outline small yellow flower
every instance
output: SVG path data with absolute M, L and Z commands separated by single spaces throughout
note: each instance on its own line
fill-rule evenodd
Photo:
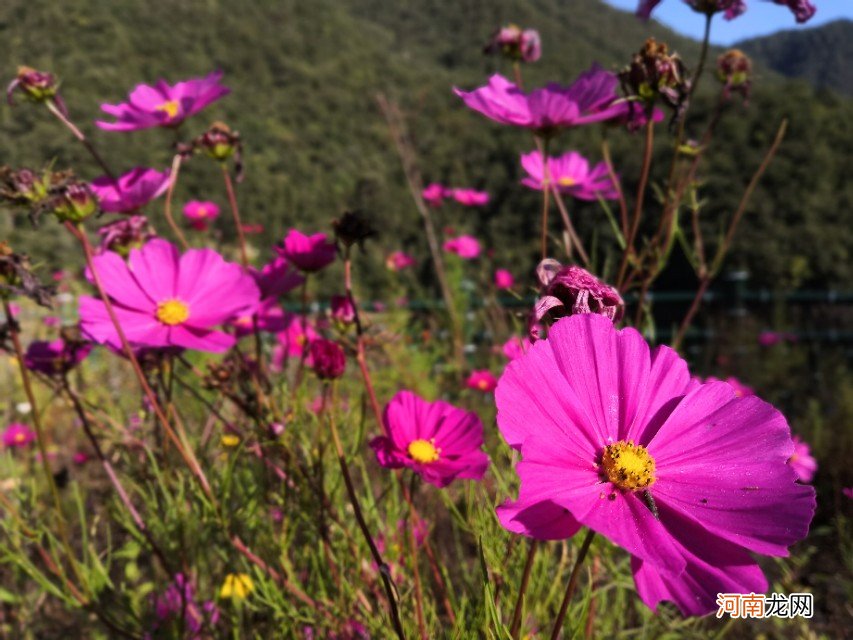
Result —
M 221 438 L 220 442 L 222 446 L 227 447 L 237 447 L 240 443 L 240 439 L 237 435 L 231 434 L 224 434 Z
M 244 573 L 236 574 L 231 573 L 226 576 L 220 590 L 220 597 L 224 599 L 229 599 L 241 600 L 246 598 L 254 589 L 253 581 L 249 575 Z

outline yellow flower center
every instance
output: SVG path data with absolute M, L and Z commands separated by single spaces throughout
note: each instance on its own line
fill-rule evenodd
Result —
M 16 443 L 21 443 L 25 442 L 26 438 L 26 434 L 23 432 L 19 432 L 13 436 L 15 437 L 13 438 Z
M 198 207 L 196 210 L 196 216 L 199 218 L 204 218 L 207 216 L 207 212 L 206 208 L 202 207 Z
M 644 447 L 631 442 L 619 441 L 606 446 L 602 455 L 601 465 L 605 476 L 611 482 L 620 488 L 633 491 L 645 489 L 655 482 L 655 461 Z
M 485 391 L 487 390 L 489 386 L 489 382 L 485 379 L 481 379 L 481 380 L 477 382 L 477 386 L 480 390 Z
M 576 182 L 573 178 L 569 177 L 563 177 L 558 180 L 558 184 L 561 186 L 568 187 L 575 186 Z
M 183 323 L 189 318 L 190 312 L 189 308 L 184 302 L 174 299 L 158 302 L 156 313 L 156 318 L 164 324 L 171 326 L 177 325 Z
M 221 438 L 221 445 L 225 447 L 237 447 L 240 443 L 240 439 L 237 435 L 231 434 L 224 434 Z
M 240 574 L 228 574 L 225 578 L 220 590 L 220 598 L 244 599 L 253 591 L 254 587 L 251 577 L 248 574 L 242 573 Z
M 179 100 L 171 100 L 163 103 L 154 108 L 157 111 L 165 112 L 169 119 L 173 119 L 177 116 L 180 106 Z
M 428 440 L 418 439 L 411 442 L 408 446 L 408 453 L 411 458 L 417 462 L 422 463 L 431 463 L 439 460 L 440 449 L 436 448 L 434 439 Z

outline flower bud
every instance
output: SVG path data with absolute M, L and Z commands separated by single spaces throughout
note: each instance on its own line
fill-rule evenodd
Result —
M 368 239 L 377 235 L 377 231 L 373 226 L 371 221 L 363 211 L 347 211 L 338 219 L 334 220 L 332 224 L 336 238 L 341 243 L 348 248 L 357 243 L 363 249 L 364 242 Z
M 310 353 L 313 364 L 313 368 L 317 376 L 322 380 L 330 380 L 340 378 L 344 373 L 346 362 L 345 354 L 340 345 L 333 341 L 320 338 L 312 342 L 310 346 Z
M 538 31 L 531 29 L 523 30 L 516 25 L 511 24 L 497 30 L 484 48 L 484 54 L 499 54 L 514 62 L 536 62 L 541 56 L 541 41 Z
M 232 132 L 229 126 L 221 122 L 216 122 L 203 134 L 198 139 L 198 146 L 208 155 L 212 158 L 221 162 L 226 160 L 232 156 L 237 151 L 240 144 L 240 136 L 238 132 Z
M 0 197 L 11 204 L 22 205 L 31 205 L 45 199 L 50 189 L 54 184 L 62 181 L 69 174 L 47 172 L 41 176 L 29 169 L 14 170 L 5 166 L 0 168 Z
M 76 223 L 80 222 L 98 211 L 98 202 L 87 183 L 81 182 L 72 182 L 58 191 L 52 198 L 48 210 L 59 218 L 62 223 L 68 221 Z
M 659 99 L 665 104 L 675 110 L 675 120 L 679 119 L 685 111 L 690 91 L 690 82 L 687 78 L 684 65 L 677 53 L 670 54 L 666 44 L 657 42 L 654 38 L 649 38 L 639 52 L 633 55 L 631 63 L 618 76 L 631 97 L 637 97 L 646 104 L 647 111 L 652 109 L 652 105 Z
M 98 249 L 99 254 L 108 251 L 113 251 L 126 258 L 132 248 L 140 248 L 149 239 L 156 236 L 146 217 L 139 215 L 133 215 L 102 226 L 98 230 L 101 240 Z
M 332 318 L 342 325 L 349 325 L 355 322 L 355 310 L 350 300 L 347 296 L 336 295 L 331 297 L 330 305 Z
M 58 94 L 59 82 L 53 74 L 41 71 L 25 66 L 19 66 L 16 78 L 7 86 L 7 100 L 10 105 L 14 105 L 13 94 L 18 89 L 28 100 L 38 103 L 53 100 L 63 113 L 66 112 L 63 102 Z
M 731 49 L 718 57 L 716 73 L 719 80 L 724 86 L 723 91 L 724 97 L 728 98 L 732 91 L 740 93 L 744 100 L 748 100 L 751 86 L 751 77 L 752 66 L 750 58 L 738 49 Z

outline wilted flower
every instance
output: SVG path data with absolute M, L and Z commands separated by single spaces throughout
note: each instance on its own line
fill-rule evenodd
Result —
M 308 236 L 295 229 L 291 229 L 280 245 L 276 246 L 276 251 L 292 264 L 304 272 L 317 272 L 335 261 L 337 251 L 335 244 L 329 241 L 325 233 L 318 233 Z
M 470 92 L 453 89 L 468 107 L 499 123 L 532 129 L 541 136 L 551 136 L 564 129 L 605 121 L 619 114 L 622 107 L 614 104 L 617 99 L 616 90 L 618 78 L 596 65 L 581 75 L 571 85 L 566 87 L 553 83 L 527 93 L 501 75 L 493 75 L 487 85 Z
M 395 251 L 388 255 L 385 263 L 387 268 L 392 271 L 400 271 L 416 264 L 414 258 L 402 251 Z
M 57 216 L 60 221 L 78 223 L 92 215 L 98 211 L 99 204 L 94 193 L 94 187 L 86 183 L 73 181 L 54 191 L 52 195 L 45 202 L 44 210 Z
M 667 44 L 658 42 L 653 38 L 648 38 L 641 50 L 633 55 L 630 65 L 620 73 L 620 80 L 632 98 L 638 98 L 644 103 L 647 119 L 656 100 L 660 99 L 674 110 L 674 121 L 679 120 L 685 112 L 691 89 L 684 64 L 678 54 L 670 54 Z
M 102 226 L 98 230 L 101 239 L 97 252 L 101 253 L 108 251 L 113 251 L 126 258 L 132 248 L 140 248 L 150 239 L 156 236 L 146 216 L 133 215 Z
M 238 265 L 227 262 L 212 249 L 191 249 L 180 255 L 175 245 L 156 237 L 139 249 L 132 249 L 127 263 L 111 251 L 94 257 L 94 264 L 107 294 L 111 298 L 115 313 L 127 338 L 136 347 L 180 347 L 202 351 L 221 352 L 228 350 L 235 342 L 234 336 L 215 330 L 215 326 L 225 323 L 236 316 L 252 314 L 257 308 L 260 294 L 253 278 Z M 78 300 L 82 332 L 97 342 L 121 348 L 119 337 L 102 300 L 82 295 Z
M 58 92 L 59 82 L 53 74 L 41 71 L 25 66 L 19 66 L 17 76 L 7 87 L 7 100 L 10 105 L 14 105 L 13 93 L 17 90 L 24 94 L 28 100 L 39 103 L 51 100 L 63 114 L 67 116 L 67 110 L 64 102 Z
M 20 448 L 25 447 L 35 441 L 36 437 L 35 432 L 25 425 L 18 423 L 10 423 L 3 432 L 2 441 L 5 447 L 10 448 Z
M 222 72 L 216 71 L 203 78 L 195 78 L 172 85 L 160 80 L 153 86 L 141 84 L 136 86 L 128 97 L 128 102 L 114 105 L 102 103 L 101 110 L 116 118 L 116 122 L 97 121 L 96 125 L 101 129 L 113 131 L 131 131 L 154 127 L 176 127 L 187 118 L 199 112 L 207 106 L 230 93 L 230 89 L 221 84 Z
M 787 557 L 789 546 L 806 536 L 815 507 L 814 489 L 795 483 L 795 473 L 786 462 L 794 450 L 788 423 L 776 409 L 755 396 L 736 398 L 731 387 L 723 383 L 698 384 L 691 379 L 686 362 L 665 345 L 652 351 L 636 329 L 617 330 L 609 319 L 589 314 L 561 319 L 554 325 L 547 340 L 537 342 L 525 356 L 508 364 L 496 391 L 498 427 L 509 446 L 520 450 L 521 460 L 516 467 L 521 481 L 518 499 L 498 507 L 498 517 L 506 529 L 539 539 L 562 539 L 572 536 L 584 525 L 630 552 L 635 582 L 641 599 L 652 609 L 663 599 L 675 603 L 684 615 L 704 615 L 717 609 L 717 593 L 766 593 L 768 584 L 751 553 Z
M 320 338 L 313 341 L 310 345 L 310 354 L 312 361 L 312 366 L 316 375 L 322 380 L 331 380 L 339 378 L 343 375 L 346 364 L 346 358 L 343 350 L 339 344 L 333 341 Z
M 818 466 L 817 460 L 811 455 L 810 446 L 797 436 L 793 436 L 793 452 L 787 462 L 795 472 L 800 482 L 807 483 L 811 482 L 817 470 Z
M 53 188 L 66 182 L 74 176 L 70 171 L 59 173 L 48 171 L 39 174 L 29 169 L 14 170 L 7 166 L 2 166 L 0 170 L 0 196 L 10 204 L 22 206 L 31 206 L 45 199 Z
M 531 29 L 523 30 L 514 24 L 510 24 L 499 29 L 495 32 L 484 49 L 485 54 L 500 54 L 514 62 L 536 62 L 541 56 L 541 41 L 538 31 Z
M 351 324 L 355 321 L 356 313 L 349 296 L 333 295 L 330 302 L 331 317 L 337 322 L 343 325 L 347 325 Z
M 28 369 L 48 375 L 63 375 L 73 368 L 87 357 L 92 348 L 91 343 L 79 342 L 67 342 L 61 339 L 50 341 L 35 341 L 29 344 L 24 357 L 24 364 Z
M 515 282 L 514 278 L 511 272 L 505 269 L 496 269 L 494 276 L 494 282 L 497 289 L 510 289 L 514 286 Z
M 209 201 L 198 201 L 194 200 L 186 203 L 183 209 L 184 216 L 190 221 L 190 225 L 195 229 L 201 231 L 205 231 L 208 227 L 209 222 L 216 219 L 220 213 L 220 208 L 216 203 Z
M 547 180 L 561 192 L 582 200 L 595 201 L 600 197 L 604 199 L 614 199 L 618 197 L 614 184 L 610 178 L 606 163 L 602 162 L 591 169 L 588 161 L 578 152 L 569 152 L 557 157 L 548 157 L 547 163 L 548 173 Z M 542 155 L 538 150 L 521 156 L 521 164 L 528 175 L 520 181 L 531 189 L 542 190 L 546 182 L 546 177 L 543 170 Z
M 7 298 L 14 294 L 23 295 L 31 299 L 41 306 L 50 307 L 52 298 L 55 292 L 55 285 L 43 286 L 33 272 L 28 255 L 15 253 L 11 247 L 4 241 L 0 241 L 0 296 Z
M 243 600 L 254 590 L 254 584 L 252 579 L 248 574 L 242 573 L 237 574 L 231 573 L 226 576 L 220 589 L 220 597 L 224 599 Z
M 743 14 L 747 10 L 746 0 L 682 0 L 696 11 L 709 16 L 719 12 L 724 12 L 724 16 L 728 21 Z M 789 7 L 799 24 L 806 22 L 816 13 L 816 8 L 810 0 L 770 0 L 776 4 Z M 652 11 L 662 0 L 640 0 L 636 13 L 641 19 L 648 19 Z
M 489 194 L 484 191 L 478 191 L 474 189 L 465 189 L 459 188 L 457 189 L 452 189 L 451 194 L 454 200 L 465 206 L 477 207 L 486 205 L 489 201 Z
M 624 302 L 616 289 L 602 282 L 583 268 L 573 265 L 564 267 L 554 259 L 544 259 L 537 268 L 537 272 L 542 288 L 542 296 L 536 304 L 532 321 L 531 338 L 535 339 L 539 337 L 535 326 L 547 315 L 553 319 L 569 315 L 588 314 L 600 314 L 615 322 L 622 318 L 624 311 Z
M 751 74 L 752 68 L 751 59 L 738 49 L 730 49 L 717 58 L 717 77 L 724 86 L 723 91 L 727 99 L 732 91 L 740 93 L 744 100 L 748 100 L 751 86 Z
M 370 443 L 381 466 L 394 469 L 406 467 L 421 475 L 424 480 L 438 487 L 444 487 L 456 478 L 481 479 L 489 465 L 489 458 L 481 449 L 483 442 L 483 426 L 476 413 L 464 411 L 442 401 L 429 402 L 409 391 L 400 391 L 386 406 L 383 416 L 383 420 L 387 436 L 377 436 Z
M 488 370 L 473 370 L 466 380 L 466 386 L 471 389 L 477 390 L 483 392 L 490 392 L 494 391 L 497 385 L 497 380 L 493 374 Z
M 170 169 L 161 172 L 151 168 L 137 167 L 115 179 L 108 176 L 102 176 L 92 181 L 91 187 L 98 199 L 101 209 L 106 212 L 131 213 L 146 205 L 166 192 L 170 182 Z
M 351 247 L 357 243 L 362 250 L 366 240 L 377 235 L 377 232 L 370 219 L 364 212 L 356 210 L 357 211 L 347 211 L 338 219 L 334 220 L 332 224 L 336 238 L 340 243 L 346 247 Z
M 450 253 L 453 253 L 464 259 L 469 260 L 477 258 L 481 252 L 481 247 L 479 241 L 474 237 L 466 235 L 462 235 L 454 238 L 448 239 L 443 246 L 444 250 Z
M 443 203 L 444 199 L 450 197 L 453 190 L 438 183 L 431 183 L 422 190 L 422 197 L 425 202 L 431 206 L 436 207 L 440 206 Z

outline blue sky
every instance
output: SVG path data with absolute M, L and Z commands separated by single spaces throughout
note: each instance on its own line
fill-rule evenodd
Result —
M 741 39 L 770 34 L 780 30 L 816 26 L 842 18 L 853 19 L 853 0 L 812 0 L 817 8 L 817 14 L 804 26 L 797 25 L 792 14 L 787 7 L 774 4 L 765 0 L 747 0 L 748 10 L 744 15 L 732 21 L 726 21 L 720 16 L 715 17 L 712 28 L 711 41 L 716 44 L 727 45 Z M 694 12 L 681 0 L 663 0 L 653 13 L 653 18 L 681 33 L 700 39 L 702 35 L 704 24 L 703 16 Z M 605 0 L 609 5 L 632 11 L 636 9 L 639 0 Z

